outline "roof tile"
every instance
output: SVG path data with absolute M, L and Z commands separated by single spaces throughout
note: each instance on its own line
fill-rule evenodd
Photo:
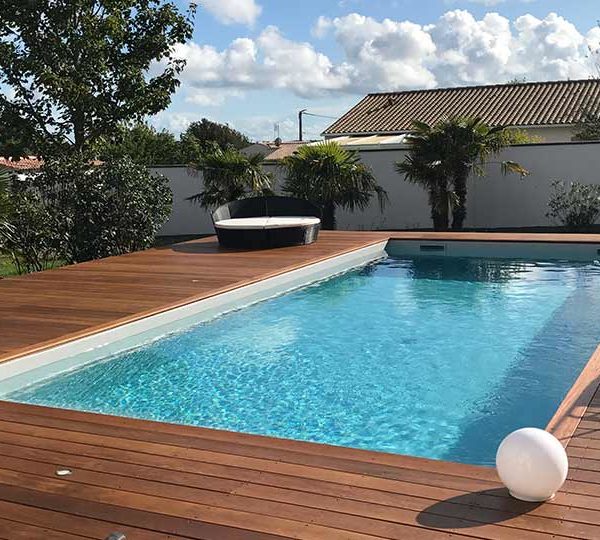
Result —
M 448 116 L 476 116 L 492 126 L 572 125 L 578 123 L 586 112 L 600 113 L 600 79 L 586 79 L 573 81 L 556 81 L 463 87 L 369 94 L 355 106 L 323 132 L 323 135 L 397 133 L 409 131 L 414 120 L 433 124 Z

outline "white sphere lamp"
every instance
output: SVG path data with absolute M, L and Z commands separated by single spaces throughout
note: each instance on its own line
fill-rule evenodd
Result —
M 496 467 L 500 478 L 513 497 L 527 502 L 540 502 L 550 500 L 565 482 L 568 471 L 568 460 L 565 450 L 560 442 L 552 434 L 537 428 L 524 428 L 515 431 L 508 435 L 499 446 L 496 457 Z

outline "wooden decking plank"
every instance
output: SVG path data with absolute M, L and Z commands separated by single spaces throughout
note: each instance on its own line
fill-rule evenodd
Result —
M 166 540 L 166 534 L 129 526 L 109 521 L 104 521 L 62 512 L 0 500 L 0 516 L 10 516 L 10 520 L 28 524 L 36 523 L 36 526 L 60 532 L 94 538 L 105 538 L 112 532 L 120 532 L 131 538 L 139 540 Z
M 278 503 L 268 500 L 258 500 L 247 498 L 241 498 L 246 505 L 245 509 L 256 515 L 263 515 L 268 522 L 275 516 L 262 512 L 268 512 L 276 509 L 276 516 L 313 524 L 318 527 L 333 527 L 352 538 L 354 534 L 359 533 L 387 538 L 452 538 L 463 535 L 479 537 L 463 529 L 476 527 L 489 538 L 511 538 L 515 533 L 524 540 L 542 539 L 546 535 L 530 529 L 515 529 L 510 527 L 488 524 L 484 521 L 475 521 L 467 519 L 459 514 L 448 516 L 434 513 L 412 512 L 397 508 L 388 508 L 383 518 L 367 518 L 358 514 L 345 514 L 324 510 L 318 506 L 310 506 Z M 71 497 L 80 497 L 84 499 L 91 493 L 96 495 L 101 491 L 101 487 L 89 484 L 82 485 L 78 483 L 75 489 L 61 489 Z M 213 509 L 233 509 L 233 502 L 227 503 L 212 494 L 207 501 L 202 498 L 193 502 L 193 506 L 209 507 Z M 598 531 L 596 527 L 570 523 L 568 527 L 563 527 L 563 532 L 570 533 L 573 529 L 578 534 L 553 535 L 557 538 L 581 538 L 587 529 Z M 112 498 L 126 497 L 133 505 L 135 500 L 141 500 L 144 493 L 125 491 L 119 484 L 119 492 Z M 186 498 L 170 501 L 164 500 L 162 504 L 166 507 L 170 504 L 177 504 L 178 508 L 184 507 L 189 511 L 192 501 Z M 39 489 L 40 483 L 28 473 L 22 473 L 32 485 Z M 435 530 L 435 522 L 446 525 L 443 530 Z M 0 469 L 0 482 L 5 482 L 5 471 Z M 446 526 L 451 520 L 453 527 Z M 196 499 L 201 490 L 197 490 Z M 358 505 L 353 503 L 355 510 Z
M 309 468 L 316 468 L 309 460 L 301 464 L 283 462 L 245 456 L 215 452 L 175 446 L 102 436 L 81 432 L 67 431 L 0 420 L 0 432 L 28 435 L 54 441 L 88 444 L 108 449 L 128 450 L 138 452 L 187 459 L 192 461 L 218 463 L 245 468 L 277 472 L 293 475 L 302 475 L 307 473 Z M 319 468 L 322 474 L 332 476 L 341 473 L 349 473 L 355 476 L 369 476 L 391 481 L 399 479 L 419 483 L 431 483 L 449 487 L 468 485 L 472 489 L 492 489 L 498 486 L 498 482 L 484 480 L 479 478 L 458 477 L 435 472 L 396 468 L 369 463 L 354 462 L 350 465 L 343 462 L 336 468 Z
M 94 457 L 104 457 L 121 461 L 129 461 L 167 468 L 175 468 L 189 472 L 205 472 L 222 476 L 228 467 L 233 467 L 237 475 L 244 474 L 247 479 L 250 470 L 239 464 L 232 464 L 225 460 L 216 460 L 216 462 L 206 462 L 190 460 L 167 454 L 160 455 L 68 442 L 66 438 L 46 439 L 35 436 L 3 432 L 2 438 L 14 444 L 26 446 L 41 446 L 49 449 Z M 468 478 L 446 478 L 437 476 L 435 481 L 422 474 L 413 474 L 408 478 L 391 479 L 309 467 L 281 468 L 280 463 L 272 463 L 268 467 L 254 471 L 260 474 L 273 473 L 300 478 L 310 478 L 348 485 L 393 492 L 409 490 L 408 494 L 416 489 L 427 490 L 428 485 L 460 491 L 482 491 L 481 485 L 472 485 Z M 575 504 L 583 508 L 596 509 L 600 508 L 600 499 L 591 499 L 571 494 L 562 493 L 552 504 L 560 503 L 566 505 Z M 498 490 L 499 483 L 485 484 L 483 489 L 495 496 L 506 498 L 505 490 Z
M 283 535 L 289 535 L 294 538 L 327 538 L 333 540 L 362 540 L 373 537 L 414 539 L 435 538 L 453 538 L 452 534 L 442 532 L 438 534 L 430 530 L 351 516 L 290 505 L 277 504 L 280 513 L 273 515 L 204 504 L 177 500 L 168 501 L 161 497 L 83 484 L 76 484 L 68 481 L 42 477 L 26 473 L 0 469 L 0 484 L 16 486 L 25 481 L 30 489 L 47 493 L 59 494 L 88 501 L 96 501 L 129 509 L 151 512 L 172 517 L 178 517 L 200 523 L 206 522 L 214 524 L 248 529 L 252 531 Z M 269 509 L 275 503 L 256 505 Z M 288 517 L 280 517 L 286 513 Z
M 281 462 L 297 464 L 308 464 L 325 468 L 352 470 L 357 467 L 371 467 L 376 459 L 377 468 L 384 466 L 394 469 L 412 469 L 421 471 L 442 472 L 447 475 L 464 476 L 492 481 L 499 481 L 493 469 L 456 464 L 452 467 L 440 461 L 330 446 L 311 443 L 299 445 L 295 441 L 280 439 L 257 437 L 205 429 L 201 431 L 202 435 L 197 434 L 198 429 L 187 426 L 176 426 L 186 429 L 186 435 L 168 433 L 162 430 L 162 426 L 169 425 L 153 422 L 135 421 L 124 419 L 124 426 L 110 421 L 112 417 L 106 417 L 102 415 L 79 415 L 77 420 L 66 420 L 58 417 L 62 411 L 58 410 L 42 416 L 20 412 L 9 411 L 6 402 L 0 403 L 0 409 L 4 421 L 89 434 L 175 446 L 254 458 L 274 460 Z M 91 418 L 95 419 L 106 418 L 109 422 L 83 421 Z M 149 429 L 137 429 L 147 423 Z M 262 444 L 255 442 L 264 440 Z
M 573 518 L 578 517 L 584 521 L 590 522 L 593 524 L 598 522 L 598 514 L 594 517 L 587 516 L 583 515 L 582 517 L 583 511 L 582 513 L 581 511 L 579 516 L 573 516 L 575 517 Z M 473 500 L 472 502 L 471 500 L 472 506 L 469 506 L 469 510 L 468 511 L 472 512 L 475 505 L 485 508 L 486 505 L 481 503 L 481 501 L 479 501 Z M 502 513 L 505 520 L 505 521 L 509 519 L 512 515 L 507 511 L 509 510 L 505 508 L 503 512 Z M 563 519 L 566 517 L 563 512 L 562 514 L 557 512 L 556 515 L 551 517 L 555 517 L 558 519 Z M 421 505 L 416 508 L 413 506 L 408 508 L 412 508 L 420 511 L 424 510 L 423 503 L 425 502 L 421 501 Z M 456 493 L 442 493 L 441 495 L 442 497 L 446 497 L 451 495 L 455 495 L 458 493 L 454 492 Z M 521 505 L 521 511 L 523 511 L 524 507 L 532 508 L 531 507 L 531 505 Z M 235 488 L 238 484 L 239 486 L 239 481 L 238 483 L 233 485 L 234 486 L 228 486 L 228 489 L 233 488 L 231 487 Z M 167 478 L 172 479 L 170 480 L 175 481 L 171 478 L 172 476 L 173 475 L 165 477 L 165 481 L 167 481 Z M 69 463 L 69 465 L 74 466 L 78 465 L 77 464 L 77 463 Z M 399 506 L 406 506 L 406 499 L 402 505 Z M 336 493 L 333 495 L 339 496 L 340 494 L 341 493 Z M 513 503 L 510 499 L 509 501 L 510 501 L 508 506 Z M 544 510 L 546 510 L 547 506 L 543 506 Z M 429 504 L 430 504 L 434 501 L 429 500 Z M 488 499 L 493 499 L 492 497 L 488 497 Z M 164 475 L 166 471 L 162 471 Z M 440 495 L 441 494 L 438 494 L 438 499 Z M 500 514 L 496 514 L 497 516 Z
M 63 425 L 69 430 L 75 431 L 80 430 L 101 433 L 91 424 L 98 424 L 102 426 L 126 428 L 126 438 L 135 438 L 139 440 L 150 440 L 144 432 L 148 432 L 152 436 L 160 433 L 160 436 L 174 436 L 167 441 L 186 447 L 193 445 L 195 440 L 216 441 L 233 444 L 237 447 L 272 451 L 277 449 L 292 453 L 331 457 L 351 461 L 372 462 L 405 468 L 424 469 L 460 476 L 466 471 L 471 475 L 490 480 L 498 479 L 491 468 L 446 462 L 431 459 L 371 451 L 338 446 L 264 436 L 260 436 L 230 431 L 153 421 L 72 410 L 47 407 L 38 405 L 0 401 L 0 412 L 4 419 L 12 418 L 20 422 L 46 425 L 48 418 L 54 421 L 67 420 Z
M 112 462 L 107 458 L 115 459 L 114 455 L 108 456 L 100 449 L 79 446 L 73 450 L 78 454 L 49 453 L 45 443 L 33 438 L 29 439 L 44 449 L 16 446 L 12 452 L 7 444 L 2 445 L 1 455 L 19 455 L 26 458 L 38 459 L 42 451 L 47 461 L 62 466 L 89 468 L 107 471 L 114 469 L 120 474 L 135 476 L 146 473 L 150 478 L 176 482 L 178 478 L 188 485 L 202 485 L 214 490 L 213 478 L 230 480 L 229 486 L 237 487 L 240 482 L 257 484 L 318 493 L 400 507 L 413 497 L 428 499 L 433 502 L 441 500 L 457 500 L 457 504 L 501 510 L 507 514 L 519 514 L 530 511 L 537 515 L 566 520 L 565 508 L 557 505 L 565 495 L 561 493 L 554 503 L 540 507 L 516 501 L 508 497 L 504 489 L 497 489 L 490 492 L 469 493 L 466 485 L 460 490 L 452 490 L 433 486 L 394 481 L 391 488 L 389 481 L 383 481 L 385 485 L 372 485 L 368 488 L 361 488 L 353 483 L 339 484 L 320 479 L 279 475 L 272 473 L 173 459 L 168 460 L 149 455 L 134 454 L 130 457 L 122 453 L 117 456 L 122 461 Z M 573 511 L 573 520 L 594 523 L 598 521 L 597 516 L 591 516 L 587 513 Z M 567 510 L 573 501 L 565 501 Z M 320 471 L 316 470 L 313 476 L 319 477 Z
M 524 528 L 529 531 L 553 533 L 576 538 L 595 533 L 600 535 L 600 529 L 597 525 L 600 514 L 596 514 L 594 525 L 565 521 L 561 523 L 553 519 L 530 517 L 525 521 L 520 515 L 512 515 L 505 512 L 477 507 L 475 513 L 473 507 L 452 504 L 436 505 L 433 510 L 428 510 L 432 504 L 431 500 L 406 499 L 402 505 L 391 507 L 368 502 L 358 501 L 301 492 L 290 489 L 283 489 L 240 482 L 223 486 L 197 486 L 195 490 L 175 484 L 174 479 L 168 477 L 159 482 L 121 477 L 114 470 L 112 475 L 76 469 L 75 475 L 66 479 L 92 485 L 108 487 L 114 485 L 123 490 L 155 495 L 163 497 L 227 507 L 227 501 L 221 496 L 222 502 L 218 504 L 218 497 L 211 494 L 207 502 L 204 490 L 216 489 L 224 493 L 264 500 L 264 504 L 258 506 L 260 512 L 265 511 L 268 503 L 279 502 L 376 519 L 418 526 L 418 518 L 427 515 L 433 521 L 435 517 L 451 519 L 462 526 L 479 524 L 488 528 L 490 533 L 499 526 L 515 528 Z M 2 468 L 52 477 L 55 467 L 45 462 L 37 462 L 4 456 Z M 242 508 L 250 509 L 255 502 L 246 500 L 241 504 Z M 501 521 L 501 525 L 486 525 Z M 519 533 L 525 538 L 530 533 Z M 504 532 L 494 531 L 501 537 Z
M 173 538 L 190 540 L 280 540 L 289 536 L 272 535 L 264 533 L 258 533 L 248 530 L 192 521 L 184 518 L 175 517 L 102 503 L 97 501 L 85 500 L 60 494 L 48 493 L 12 485 L 0 484 L 0 499 L 33 508 L 52 512 L 62 516 L 66 515 L 66 524 L 72 523 L 71 517 L 107 521 L 118 524 L 117 530 L 121 532 L 129 530 L 133 531 L 151 529 L 157 533 L 159 538 L 169 539 Z
M 63 531 L 57 531 L 28 524 L 17 521 L 11 521 L 4 518 L 0 518 L 0 537 L 12 540 L 88 540 L 94 537 L 88 536 L 83 536 L 71 534 Z

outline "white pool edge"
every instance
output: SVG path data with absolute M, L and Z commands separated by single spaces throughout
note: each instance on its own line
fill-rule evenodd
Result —
M 95 360 L 99 360 L 153 340 L 189 325 L 203 322 L 228 311 L 246 306 L 329 277 L 376 260 L 386 255 L 385 249 L 388 241 L 378 243 L 314 263 L 219 294 L 137 320 L 47 349 L 19 357 L 0 364 L 0 397 L 22 387 L 79 367 Z

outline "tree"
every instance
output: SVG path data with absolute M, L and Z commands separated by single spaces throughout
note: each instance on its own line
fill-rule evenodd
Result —
M 216 144 L 201 153 L 200 158 L 196 163 L 191 165 L 192 169 L 202 173 L 204 191 L 187 198 L 193 202 L 199 203 L 203 208 L 212 209 L 229 202 L 250 196 L 266 195 L 272 193 L 271 189 L 272 181 L 271 175 L 265 172 L 262 166 L 263 156 L 258 154 L 247 157 L 232 147 L 222 148 Z
M 230 146 L 238 150 L 248 146 L 251 142 L 248 138 L 240 132 L 226 125 L 214 122 L 204 118 L 201 121 L 191 123 L 184 133 L 182 133 L 181 138 L 182 153 L 186 162 L 196 160 L 201 153 L 211 149 L 214 144 L 218 145 L 223 150 Z
M 183 60 L 175 58 L 173 48 L 191 37 L 194 4 L 185 15 L 180 13 L 173 1 L 164 0 L 4 0 L 0 14 L 0 83 L 11 89 L 14 95 L 3 94 L 0 98 L 0 109 L 9 108 L 37 137 L 45 153 L 64 147 L 80 151 L 90 149 L 103 137 L 109 141 L 123 123 L 141 120 L 166 108 L 178 83 L 177 76 L 184 67 Z
M 179 164 L 183 163 L 181 153 L 180 144 L 172 133 L 166 130 L 157 131 L 155 128 L 144 123 L 139 123 L 130 128 L 121 128 L 118 136 L 112 141 L 102 147 L 99 153 L 99 158 L 103 160 L 110 158 L 118 158 L 129 156 L 135 162 L 146 166 Z
M 403 174 L 407 181 L 423 186 L 428 193 L 433 223 L 436 230 L 448 230 L 450 210 L 452 214 L 452 229 L 462 229 L 466 215 L 467 181 L 471 173 L 480 176 L 485 176 L 485 167 L 489 160 L 512 142 L 514 138 L 522 139 L 520 134 L 514 136 L 511 131 L 501 127 L 490 128 L 477 118 L 451 118 L 441 121 L 433 126 L 420 122 L 413 122 L 413 131 L 406 139 L 410 151 L 404 161 L 396 164 L 397 173 Z M 529 173 L 522 166 L 512 161 L 503 161 L 501 165 L 502 173 L 515 172 L 524 176 Z
M 382 211 L 387 201 L 387 194 L 378 184 L 370 169 L 361 162 L 357 153 L 344 149 L 336 142 L 324 142 L 319 144 L 301 146 L 294 154 L 283 159 L 281 163 L 287 177 L 282 190 L 288 194 L 311 201 L 322 208 L 322 225 L 324 229 L 333 230 L 336 226 L 336 208 L 344 208 L 351 211 L 364 210 L 375 195 Z

